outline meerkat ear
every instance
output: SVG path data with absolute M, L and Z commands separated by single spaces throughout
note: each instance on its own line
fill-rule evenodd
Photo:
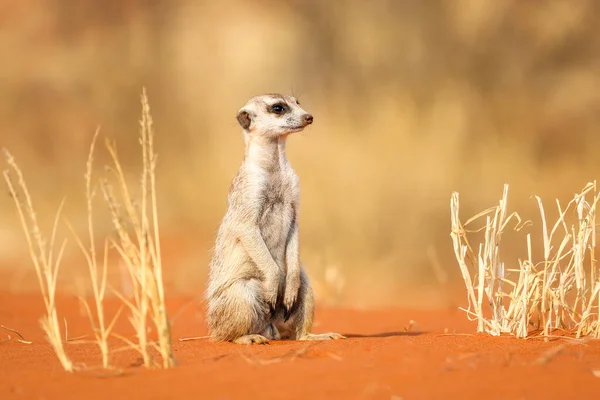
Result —
M 250 126 L 251 122 L 251 117 L 249 112 L 248 111 L 242 110 L 237 115 L 237 119 L 239 123 L 244 130 L 247 130 Z

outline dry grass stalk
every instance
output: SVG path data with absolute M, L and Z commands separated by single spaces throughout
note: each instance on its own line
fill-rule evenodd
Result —
M 93 223 L 93 200 L 95 193 L 92 187 L 93 156 L 97 139 L 99 132 L 99 128 L 95 133 L 91 142 L 86 166 L 85 181 L 85 187 L 89 243 L 89 248 L 85 247 L 82 241 L 77 235 L 71 225 L 67 223 L 73 234 L 78 245 L 85 257 L 88 266 L 94 299 L 96 316 L 97 322 L 95 322 L 89 304 L 85 299 L 81 298 L 88 316 L 91 322 L 96 341 L 100 349 L 102 358 L 102 367 L 108 369 L 110 366 L 109 358 L 110 354 L 108 343 L 108 339 L 117 319 L 120 314 L 120 310 L 116 314 L 110 323 L 106 323 L 103 303 L 105 297 L 107 284 L 108 252 L 108 241 L 105 242 L 103 264 L 99 271 Z
M 9 170 L 4 170 L 3 174 L 15 204 L 26 238 L 30 255 L 33 262 L 45 305 L 46 313 L 41 319 L 40 323 L 63 368 L 70 373 L 74 368 L 73 364 L 66 354 L 63 345 L 55 301 L 57 277 L 61 260 L 67 241 L 63 241 L 57 253 L 54 252 L 58 222 L 64 202 L 61 203 L 56 214 L 49 243 L 45 239 L 40 230 L 33 204 L 23 175 L 14 158 L 5 148 L 4 154 L 9 166 L 16 175 L 18 186 L 21 190 L 23 199 L 18 194 Z
M 170 326 L 165 307 L 157 207 L 155 171 L 156 165 L 156 155 L 154 151 L 154 135 L 148 100 L 144 89 L 141 97 L 142 113 L 140 136 L 143 159 L 143 169 L 141 179 L 141 206 L 137 208 L 127 184 L 127 180 L 119 161 L 116 146 L 107 141 L 106 145 L 113 161 L 113 171 L 117 179 L 120 201 L 116 196 L 113 188 L 106 179 L 102 183 L 102 189 L 112 217 L 112 221 L 117 234 L 117 239 L 111 241 L 125 263 L 133 284 L 133 301 L 129 301 L 122 294 L 117 293 L 131 311 L 130 321 L 136 332 L 138 343 L 135 348 L 141 353 L 145 367 L 156 365 L 151 356 L 150 349 L 155 346 L 162 358 L 162 368 L 174 367 Z M 152 321 L 158 335 L 158 343 L 151 342 L 148 336 L 148 318 Z M 133 239 L 128 229 L 130 225 L 133 230 Z
M 199 337 L 194 337 L 180 338 L 177 340 L 181 342 L 188 341 L 198 340 L 210 338 L 210 336 L 197 336 Z
M 596 206 L 600 198 L 594 182 L 586 185 L 563 209 L 557 199 L 558 218 L 552 225 L 548 224 L 542 201 L 536 196 L 542 222 L 541 237 L 543 245 L 543 259 L 537 263 L 533 261 L 531 233 L 527 235 L 527 259 L 518 261 L 518 268 L 507 270 L 499 255 L 501 236 L 511 220 L 516 219 L 515 230 L 520 230 L 526 225 L 517 213 L 508 214 L 507 209 L 508 184 L 504 188 L 504 192 L 498 206 L 487 209 L 462 224 L 459 217 L 459 193 L 453 193 L 451 200 L 452 239 L 455 253 L 467 290 L 469 306 L 466 310 L 468 317 L 478 321 L 477 331 L 497 335 L 507 333 L 523 338 L 531 335 L 530 326 L 547 338 L 554 329 L 572 332 L 577 337 L 587 336 L 600 337 L 600 324 L 598 316 L 600 309 L 600 275 L 595 258 L 596 236 Z M 484 239 L 475 254 L 466 234 L 484 230 Z M 465 227 L 483 217 L 487 218 L 484 227 L 478 230 L 468 231 Z M 484 294 L 492 314 L 487 316 L 483 309 Z M 576 221 L 569 227 L 569 217 Z M 586 197 L 591 197 L 591 202 L 586 201 Z M 515 273 L 515 279 L 508 278 Z
M 20 343 L 28 344 L 32 344 L 34 342 L 28 341 L 26 340 L 20 332 L 14 329 L 7 327 L 3 325 L 0 325 L 0 328 L 6 330 L 15 334 L 20 338 L 16 340 Z M 11 340 L 10 334 L 9 336 L 9 340 Z

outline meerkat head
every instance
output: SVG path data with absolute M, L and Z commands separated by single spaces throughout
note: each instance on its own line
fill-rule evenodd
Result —
M 267 94 L 252 97 L 239 111 L 237 115 L 237 119 L 244 131 L 245 135 L 269 137 L 274 137 L 285 136 L 292 133 L 302 131 L 305 127 L 313 122 L 313 116 L 301 108 L 297 98 L 291 96 L 280 94 Z

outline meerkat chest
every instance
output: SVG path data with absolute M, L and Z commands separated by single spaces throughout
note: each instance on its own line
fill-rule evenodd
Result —
M 287 240 L 291 229 L 296 218 L 296 205 L 298 193 L 298 189 L 295 176 L 283 173 L 278 173 L 268 177 L 265 181 L 261 195 L 261 209 L 259 215 L 259 222 L 262 235 L 266 242 L 267 246 L 271 249 L 283 246 Z

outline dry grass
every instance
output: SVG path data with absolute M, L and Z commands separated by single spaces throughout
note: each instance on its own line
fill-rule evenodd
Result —
M 85 177 L 85 188 L 89 242 L 87 247 L 69 222 L 67 223 L 87 263 L 95 305 L 95 317 L 86 299 L 81 299 L 92 325 L 96 342 L 100 348 L 103 368 L 110 368 L 110 351 L 108 340 L 111 335 L 122 338 L 131 347 L 140 352 L 147 368 L 158 366 L 169 368 L 175 365 L 172 349 L 170 325 L 166 310 L 162 271 L 156 190 L 156 155 L 154 149 L 154 134 L 147 96 L 144 88 L 142 95 L 142 114 L 140 134 L 140 143 L 142 151 L 141 205 L 135 201 L 118 157 L 116 147 L 113 143 L 105 142 L 113 164 L 108 170 L 117 178 L 118 196 L 106 177 L 100 179 L 103 196 L 108 206 L 117 237 L 108 237 L 104 242 L 103 260 L 100 266 L 95 236 L 93 200 L 96 193 L 92 183 L 94 153 L 99 132 L 95 133 L 89 148 Z M 21 190 L 23 197 L 18 194 L 9 170 L 4 171 L 4 176 L 14 200 L 25 234 L 46 306 L 47 315 L 42 318 L 42 326 L 64 369 L 73 372 L 74 366 L 67 356 L 63 345 L 67 342 L 65 320 L 65 338 L 63 342 L 55 304 L 56 284 L 60 263 L 67 241 L 63 241 L 57 253 L 53 253 L 58 224 L 64 202 L 60 206 L 55 218 L 48 250 L 46 239 L 42 236 L 29 192 L 22 173 L 11 154 L 4 150 L 8 164 L 17 177 L 18 186 Z M 130 320 L 137 334 L 137 343 L 112 332 L 121 310 L 107 323 L 103 304 L 107 288 L 108 253 L 111 244 L 116 249 L 125 263 L 134 287 L 133 300 L 117 290 L 113 289 L 131 311 Z M 156 343 L 149 337 L 149 320 L 157 333 Z M 154 347 L 162 358 L 161 364 L 155 361 L 151 354 Z M 133 238 L 128 229 L 133 228 Z
M 90 307 L 86 299 L 81 298 L 91 323 L 97 343 L 100 349 L 102 357 L 102 367 L 108 369 L 110 366 L 109 360 L 110 354 L 108 343 L 108 339 L 120 313 L 120 311 L 115 315 L 110 323 L 106 324 L 103 304 L 105 297 L 107 285 L 108 253 L 108 241 L 105 241 L 105 248 L 104 246 L 102 269 L 99 271 L 93 220 L 93 199 L 96 191 L 92 189 L 93 156 L 99 130 L 96 130 L 91 143 L 86 165 L 85 182 L 85 187 L 89 241 L 89 248 L 85 247 L 82 241 L 77 235 L 72 226 L 68 224 L 76 240 L 78 245 L 85 257 L 88 267 L 95 307 L 96 317 L 95 321 Z
M 541 217 L 541 232 L 535 236 L 542 244 L 542 255 L 537 260 L 534 256 L 531 232 L 526 235 L 527 257 L 513 262 L 515 267 L 507 267 L 500 256 L 502 235 L 514 223 L 514 230 L 522 230 L 526 225 L 518 214 L 508 212 L 508 184 L 504 188 L 504 193 L 498 205 L 490 208 L 461 223 L 459 215 L 459 193 L 453 193 L 451 200 L 452 239 L 455 253 L 468 293 L 468 317 L 477 320 L 477 331 L 497 335 L 508 333 L 520 338 L 536 335 L 547 337 L 557 330 L 572 334 L 577 338 L 588 336 L 600 338 L 600 324 L 598 314 L 600 310 L 600 272 L 595 259 L 596 237 L 596 210 L 599 196 L 595 182 L 587 184 L 564 208 L 556 199 L 558 218 L 549 223 L 541 198 L 535 196 Z M 482 242 L 475 248 L 470 243 L 469 236 L 481 230 L 484 234 Z M 466 229 L 480 218 L 486 218 L 483 228 L 472 230 Z
M 67 241 L 64 240 L 55 253 L 56 232 L 64 201 L 60 205 L 56 214 L 49 242 L 43 235 L 38 224 L 36 213 L 22 172 L 11 153 L 4 148 L 4 154 L 8 163 L 10 170 L 4 170 L 3 174 L 16 207 L 28 245 L 30 257 L 33 262 L 45 305 L 46 313 L 41 319 L 40 323 L 62 366 L 65 370 L 71 372 L 75 367 L 65 352 L 58 317 L 55 300 L 57 278 L 61 260 Z M 21 190 L 19 195 L 10 171 L 16 174 L 18 186 Z
M 25 344 L 32 344 L 32 342 L 25 339 L 22 334 L 18 331 L 14 329 L 7 327 L 3 325 L 0 325 L 0 328 L 13 333 L 17 335 L 18 336 L 17 341 L 17 342 Z M 6 341 L 12 340 L 12 337 L 9 335 L 7 340 Z M 0 342 L 2 342 L 1 339 Z
M 164 287 L 163 283 L 155 179 L 156 157 L 154 150 L 154 134 L 147 96 L 144 88 L 142 96 L 142 116 L 140 134 L 140 141 L 143 157 L 143 169 L 141 179 L 141 204 L 135 204 L 123 170 L 119 161 L 116 146 L 107 141 L 106 145 L 113 161 L 112 171 L 117 179 L 119 197 L 107 180 L 103 180 L 102 189 L 111 213 L 113 224 L 117 234 L 117 239 L 111 239 L 111 243 L 118 251 L 124 261 L 133 284 L 134 301 L 127 300 L 121 293 L 116 292 L 131 310 L 130 321 L 136 332 L 138 340 L 137 346 L 127 340 L 142 355 L 146 368 L 156 364 L 151 355 L 150 348 L 155 347 L 160 353 L 162 360 L 162 366 L 166 368 L 174 366 L 174 360 L 172 349 L 170 323 L 168 319 L 164 302 Z M 150 319 L 158 335 L 158 343 L 152 342 L 148 336 L 148 319 Z M 134 234 L 130 233 L 123 221 L 129 221 Z

